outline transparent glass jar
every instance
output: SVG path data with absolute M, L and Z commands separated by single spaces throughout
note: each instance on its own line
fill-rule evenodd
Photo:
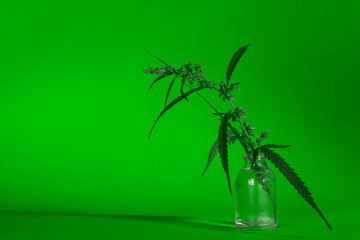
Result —
M 251 166 L 252 158 L 244 154 L 245 165 L 237 174 L 235 182 L 235 224 L 237 228 L 246 230 L 257 229 L 262 230 L 275 228 L 277 224 L 276 215 L 276 179 L 274 173 L 267 167 L 265 155 L 261 154 L 257 157 L 256 163 Z

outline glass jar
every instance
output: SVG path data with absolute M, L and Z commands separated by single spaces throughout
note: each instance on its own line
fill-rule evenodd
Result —
M 252 161 L 252 154 L 250 157 L 244 153 L 245 166 L 237 172 L 235 183 L 235 224 L 238 229 L 250 230 L 251 229 L 271 229 L 275 228 L 277 224 L 276 215 L 276 179 L 274 174 L 268 167 L 266 163 L 266 159 L 263 154 L 259 154 L 254 164 Z

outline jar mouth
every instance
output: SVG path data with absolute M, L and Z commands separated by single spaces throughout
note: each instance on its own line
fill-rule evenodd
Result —
M 264 154 L 263 153 L 259 153 L 257 156 L 256 160 L 262 161 L 260 160 L 266 160 L 266 158 Z M 248 154 L 245 153 L 244 155 L 243 153 L 243 158 L 246 159 L 253 159 L 253 155 L 251 153 L 249 157 Z

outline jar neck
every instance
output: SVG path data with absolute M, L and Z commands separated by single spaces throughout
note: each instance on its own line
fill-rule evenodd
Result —
M 259 154 L 256 159 L 254 163 L 253 163 L 252 159 L 253 159 L 253 155 L 242 154 L 245 161 L 245 164 L 243 168 L 251 168 L 255 170 L 264 170 L 268 169 L 268 168 L 265 155 L 263 154 Z M 253 164 L 252 166 L 252 162 Z

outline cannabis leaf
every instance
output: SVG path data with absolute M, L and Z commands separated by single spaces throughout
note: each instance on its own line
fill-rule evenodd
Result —
M 225 172 L 227 179 L 230 192 L 231 196 L 232 194 L 230 180 L 228 165 L 228 151 L 227 146 L 228 148 L 227 141 L 227 132 L 228 122 L 231 116 L 228 112 L 221 120 L 221 122 L 219 128 L 218 135 L 219 147 L 219 151 L 223 168 Z
M 285 145 L 271 144 L 261 145 L 262 141 L 269 137 L 270 131 L 262 132 L 259 138 L 254 132 L 255 128 L 246 121 L 246 111 L 241 107 L 235 107 L 233 103 L 236 100 L 232 93 L 241 89 L 238 86 L 241 82 L 230 83 L 231 76 L 237 64 L 247 49 L 249 44 L 238 49 L 232 57 L 227 69 L 226 76 L 226 81 L 219 82 L 219 89 L 215 82 L 210 79 L 206 79 L 203 75 L 202 65 L 194 63 L 182 64 L 182 67 L 178 68 L 173 67 L 144 49 L 148 53 L 164 64 L 155 69 L 150 68 L 143 71 L 146 73 L 160 75 L 150 84 L 150 89 L 158 81 L 174 73 L 175 77 L 170 83 L 165 100 L 165 106 L 154 123 L 149 134 L 150 136 L 158 120 L 164 114 L 181 100 L 185 99 L 189 102 L 187 97 L 194 92 L 206 102 L 216 113 L 220 118 L 221 122 L 219 127 L 217 139 L 209 151 L 207 164 L 202 175 L 204 175 L 217 153 L 219 152 L 223 168 L 225 172 L 229 187 L 230 193 L 232 195 L 230 180 L 228 161 L 228 145 L 232 145 L 237 138 L 245 151 L 251 163 L 251 168 L 256 171 L 261 168 L 257 164 L 258 154 L 264 153 L 265 157 L 269 159 L 282 173 L 298 192 L 317 212 L 332 231 L 331 227 L 316 205 L 308 189 L 290 166 L 276 153 L 271 148 L 287 148 L 291 145 Z M 198 91 L 205 88 L 214 89 L 219 93 L 219 97 L 224 101 L 228 101 L 233 108 L 233 112 L 221 113 L 216 110 Z M 258 170 L 256 178 L 266 192 L 268 192 L 270 200 L 273 205 L 274 215 L 276 222 L 276 213 L 275 197 L 271 190 L 271 185 L 267 177 Z M 167 101 L 175 80 L 177 77 L 182 77 L 180 91 L 181 95 L 167 105 Z M 241 132 L 229 123 L 230 119 L 234 122 L 238 121 L 241 126 Z M 190 90 L 184 93 L 183 88 L 185 84 Z M 193 83 L 197 83 L 198 87 L 193 89 L 192 87 Z M 251 137 L 255 138 L 253 142 Z M 247 157 L 244 162 L 247 163 Z
M 151 89 L 154 84 L 155 83 L 163 78 L 168 77 L 166 76 L 172 75 L 172 73 L 168 73 L 162 76 L 160 76 L 154 80 L 150 86 L 149 90 L 150 89 Z
M 209 153 L 208 158 L 207 164 L 202 174 L 202 176 L 204 175 L 207 169 L 210 165 L 213 159 L 218 151 L 219 147 L 219 143 L 218 138 L 213 145 Z
M 233 56 L 228 66 L 226 74 L 226 80 L 227 86 L 229 86 L 229 82 L 232 74 L 239 60 L 245 52 L 247 49 L 249 45 L 246 45 L 237 50 L 237 51 Z
M 263 145 L 263 147 L 272 148 L 286 148 L 292 146 L 290 145 L 281 145 L 269 144 L 265 144 L 267 145 Z
M 166 96 L 165 100 L 165 104 L 164 107 L 166 107 L 169 94 L 171 90 L 173 84 L 176 78 L 175 76 L 174 79 L 170 82 Z
M 311 195 L 301 178 L 297 176 L 297 173 L 295 173 L 293 168 L 290 167 L 280 155 L 276 153 L 267 146 L 265 145 L 260 147 L 260 148 L 265 155 L 280 171 L 294 187 L 298 192 L 316 211 L 322 218 L 330 229 L 331 231 L 332 229 L 330 225 L 321 212 L 315 203 L 314 200 Z M 280 145 L 274 145 L 268 144 L 271 146 L 282 146 Z
M 180 96 L 176 98 L 164 108 L 160 114 L 157 118 L 153 125 L 149 134 L 149 138 L 150 137 L 153 130 L 157 122 L 163 114 L 167 112 L 170 109 L 176 104 L 182 100 L 186 97 L 193 93 L 198 91 L 202 89 L 204 89 L 204 87 L 197 87 L 199 88 L 192 89 L 185 93 L 185 94 Z

